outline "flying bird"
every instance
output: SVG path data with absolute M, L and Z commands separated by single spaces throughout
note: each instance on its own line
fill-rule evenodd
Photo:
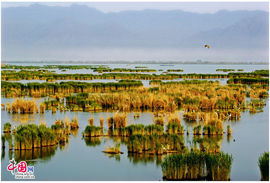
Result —
M 209 45 L 205 44 L 204 47 L 209 49 L 211 47 Z

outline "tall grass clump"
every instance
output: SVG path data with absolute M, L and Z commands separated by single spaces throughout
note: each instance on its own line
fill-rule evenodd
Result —
M 75 116 L 70 123 L 70 128 L 71 130 L 76 129 L 80 128 L 79 127 L 79 125 L 77 117 Z
M 3 132 L 6 133 L 11 133 L 11 123 L 8 122 L 4 124 L 4 128 Z
M 83 136 L 84 137 L 98 137 L 102 135 L 102 128 L 94 126 L 95 125 L 87 125 L 84 131 Z
M 264 154 L 263 154 L 259 157 L 258 164 L 260 169 L 261 175 L 261 180 L 264 181 L 269 181 L 269 152 L 264 152 Z
M 114 117 L 109 117 L 107 120 L 108 128 L 111 129 L 117 129 L 126 127 L 127 122 L 127 118 L 126 114 L 122 113 L 123 114 L 119 113 L 116 113 L 112 116 Z
M 223 181 L 230 180 L 230 173 L 232 161 L 232 156 L 224 153 L 210 154 L 202 152 L 196 151 L 189 152 L 180 154 L 174 154 L 166 156 L 164 160 L 161 165 L 163 174 L 163 179 L 168 180 L 204 180 Z
M 16 100 L 12 102 L 11 107 L 11 112 L 14 113 L 19 113 L 23 114 L 27 113 L 32 114 L 36 112 L 38 112 L 38 108 L 36 102 L 33 100 L 16 99 Z

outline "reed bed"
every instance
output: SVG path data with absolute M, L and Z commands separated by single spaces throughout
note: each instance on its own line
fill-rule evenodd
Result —
M 156 135 L 158 134 L 146 136 L 148 135 L 146 135 L 137 134 L 129 137 L 127 144 L 128 151 L 129 153 L 138 154 L 146 153 L 152 155 L 161 155 L 169 153 L 172 153 L 183 152 L 185 148 L 184 141 L 182 136 L 173 134 L 171 135 L 165 134 L 167 135 Z
M 228 136 L 232 134 L 232 130 L 230 125 L 227 125 L 227 134 Z
M 187 112 L 183 114 L 184 119 L 189 122 L 192 122 L 197 121 L 197 113 L 195 112 Z
M 88 124 L 91 126 L 95 125 L 94 124 L 94 118 L 89 118 L 88 120 Z
M 228 80 L 227 83 L 230 84 L 246 84 L 251 85 L 253 84 L 262 85 L 264 84 L 269 85 L 269 78 L 232 78 Z
M 70 129 L 72 130 L 80 128 L 79 127 L 79 125 L 77 117 L 75 116 L 70 123 Z
M 161 165 L 163 174 L 163 179 L 166 180 L 207 180 L 222 181 L 226 181 L 230 179 L 230 173 L 232 161 L 233 161 L 232 156 L 224 153 L 212 154 L 202 152 L 195 151 L 182 154 L 174 154 L 166 156 L 164 160 Z
M 33 100 L 25 100 L 21 98 L 22 99 L 18 99 L 14 100 L 11 104 L 11 107 L 8 111 L 12 113 L 19 113 L 24 114 L 29 113 L 27 114 L 32 114 L 36 112 L 39 112 L 36 102 Z M 6 105 L 8 105 L 8 109 L 9 108 L 9 104 Z
M 164 126 L 164 118 L 163 117 L 159 117 L 157 118 L 156 118 L 154 122 L 155 122 L 156 125 L 159 125 Z
M 127 122 L 127 118 L 126 114 L 122 113 L 116 113 L 112 116 L 114 117 L 109 117 L 107 120 L 108 128 L 111 129 L 117 129 L 126 127 Z
M 180 135 L 184 134 L 184 128 L 181 124 L 179 116 L 175 115 L 176 114 L 172 114 L 168 116 L 168 123 L 166 128 L 166 132 L 169 134 L 182 134 Z
M 3 132 L 6 133 L 11 133 L 11 123 L 8 122 L 4 124 L 4 127 Z
M 267 72 L 269 75 L 269 70 L 260 70 L 252 72 L 234 72 L 226 74 L 197 74 L 193 73 L 187 74 L 166 74 L 156 75 L 137 73 L 104 73 L 100 75 L 88 74 L 58 74 L 44 70 L 23 70 L 16 72 L 10 70 L 6 70 L 1 72 L 1 81 L 28 80 L 45 80 L 49 78 L 56 80 L 81 80 L 104 79 L 130 79 L 153 80 L 170 80 L 179 78 L 188 79 L 207 79 L 230 78 L 247 78 L 264 77 L 268 77 Z M 105 71 L 116 72 L 156 72 L 152 69 L 115 69 L 99 68 L 95 68 L 94 71 L 101 73 Z
M 60 144 L 64 144 L 69 141 L 70 129 L 69 120 L 68 122 L 66 117 L 65 122 L 62 120 L 55 120 L 54 125 L 51 126 L 51 128 L 56 136 L 57 140 Z
M 202 136 L 204 137 L 198 136 L 194 136 L 193 139 L 193 147 L 192 145 L 191 149 L 199 150 L 202 152 L 211 153 L 219 153 L 221 148 L 222 138 L 223 140 L 222 136 Z M 198 148 L 199 146 L 199 149 Z
M 237 109 L 245 109 L 245 102 L 247 90 L 251 90 L 244 87 L 223 86 L 214 82 L 190 80 L 189 81 L 161 84 L 160 86 L 147 89 L 145 88 L 115 92 L 109 91 L 105 93 L 80 93 L 76 96 L 69 95 L 65 97 L 67 103 L 65 104 L 56 100 L 45 101 L 46 109 L 54 107 L 64 110 L 79 111 L 88 111 L 111 110 L 118 110 L 122 112 L 137 111 L 149 110 L 161 112 L 173 112 L 177 109 L 182 109 L 185 111 L 184 118 L 188 121 L 193 121 L 197 120 L 197 113 L 201 111 L 230 110 L 232 120 L 239 119 L 240 111 Z M 266 91 L 259 88 L 250 93 L 260 92 L 262 97 Z M 7 104 L 7 110 L 11 110 L 9 104 Z
M 156 70 L 154 69 L 148 69 L 138 68 L 134 69 L 122 68 L 116 68 L 112 69 L 108 68 L 96 68 L 92 71 L 100 73 L 107 72 L 156 72 Z
M 2 95 L 3 95 L 7 97 L 23 96 L 42 97 L 59 94 L 65 94 L 65 95 L 73 93 L 86 93 L 84 92 L 91 93 L 95 92 L 97 93 L 111 91 L 115 91 L 128 90 L 132 89 L 141 88 L 143 85 L 141 81 L 136 81 L 130 80 L 132 81 L 113 83 L 96 83 L 78 82 L 74 82 L 72 81 L 68 82 L 52 83 L 48 82 L 40 83 L 30 83 L 24 84 L 16 82 L 16 83 L 2 81 L 1 87 L 2 91 Z
M 104 129 L 103 128 L 104 120 L 103 118 L 100 118 L 100 128 Z
M 6 141 L 5 136 L 1 135 L 1 141 L 2 147 L 1 145 L 2 148 L 2 152 L 5 148 L 5 139 Z
M 102 129 L 101 127 L 97 127 L 93 125 L 87 125 L 83 133 L 83 137 L 98 137 L 102 135 L 103 134 Z
M 55 146 L 57 143 L 56 135 L 53 132 L 51 128 L 48 128 L 43 126 L 39 126 L 30 124 L 31 125 L 21 125 L 16 128 L 15 140 L 14 149 L 17 150 L 30 149 L 43 147 L 50 146 Z
M 235 69 L 216 69 L 216 71 L 220 71 L 225 72 L 235 71 Z
M 182 69 L 168 69 L 167 72 L 184 72 L 184 70 Z
M 104 147 L 107 149 L 104 151 L 103 150 L 104 153 L 113 154 L 123 154 L 123 152 L 121 152 L 120 147 L 120 143 L 117 143 L 113 146 Z
M 14 138 L 14 145 L 12 143 L 12 137 L 9 141 L 8 140 L 11 151 L 14 147 L 14 150 L 29 150 L 37 148 L 44 147 L 55 146 L 59 144 L 65 144 L 69 141 L 69 137 L 71 133 L 73 130 L 67 118 L 63 121 L 64 120 L 55 120 L 54 124 L 50 127 L 46 127 L 46 123 L 41 121 L 39 126 L 34 124 L 20 125 L 18 127 L 14 128 L 13 134 Z
M 203 135 L 212 135 L 210 136 L 217 135 L 223 135 L 223 122 L 219 120 L 213 120 L 209 122 L 208 121 L 205 125 L 204 123 L 203 130 Z

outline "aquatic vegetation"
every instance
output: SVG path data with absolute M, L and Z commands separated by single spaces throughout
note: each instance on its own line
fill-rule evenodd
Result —
M 137 66 L 136 69 L 120 68 L 112 68 L 114 69 L 108 68 L 96 68 L 92 70 L 95 72 L 100 72 L 98 73 L 107 72 L 156 72 L 156 70 L 154 69 L 144 69 L 140 67 L 138 68 Z
M 161 155 L 165 154 L 170 153 L 182 152 L 185 147 L 183 139 L 183 137 L 175 134 L 170 135 L 166 134 L 162 135 L 157 134 L 149 135 L 135 134 L 137 135 L 131 135 L 128 140 L 127 144 L 128 152 L 131 153 L 139 154 L 146 153 L 153 155 Z
M 46 121 L 42 118 L 40 118 L 39 123 L 40 126 L 42 126 L 46 127 L 47 126 Z
M 40 113 L 44 113 L 45 111 L 45 104 L 44 103 L 40 103 L 39 107 L 40 111 Z
M 141 124 L 134 124 L 130 125 L 126 127 L 124 132 L 126 133 L 124 134 L 125 136 L 140 135 L 144 135 L 145 126 Z
M 169 120 L 167 125 L 166 130 L 168 134 L 184 134 L 184 128 L 180 123 L 180 122 L 179 118 L 176 118 Z
M 183 117 L 188 121 L 197 121 L 196 113 L 202 110 L 231 109 L 235 109 L 237 108 L 244 109 L 247 90 L 250 90 L 252 95 L 261 96 L 267 96 L 267 90 L 259 88 L 249 89 L 244 86 L 237 87 L 235 86 L 223 86 L 218 83 L 214 82 L 194 80 L 187 80 L 189 81 L 177 82 L 173 82 L 161 83 L 158 87 L 140 88 L 114 92 L 110 90 L 104 93 L 92 93 L 90 94 L 86 92 L 78 93 L 78 95 L 69 95 L 65 97 L 65 103 L 57 100 L 49 100 L 44 102 L 46 109 L 52 109 L 54 113 L 57 107 L 61 112 L 65 110 L 78 111 L 92 111 L 107 110 L 132 111 L 140 111 L 145 110 L 173 112 L 177 109 L 184 109 L 186 112 Z M 239 118 L 238 111 L 231 110 L 233 119 L 235 113 L 237 118 Z M 10 110 L 9 104 L 7 104 L 7 110 Z
M 4 127 L 3 132 L 6 133 L 11 133 L 11 123 L 8 122 L 4 124 Z
M 6 141 L 5 136 L 1 135 L 1 141 L 2 147 L 1 145 L 2 148 L 2 152 L 4 148 L 5 150 L 5 139 Z
M 200 150 L 201 152 L 212 153 L 219 153 L 221 148 L 222 138 L 224 137 L 220 136 L 208 136 L 204 135 L 203 137 L 199 136 L 194 136 L 193 139 L 193 147 L 192 145 L 191 149 Z M 199 145 L 199 149 L 197 148 L 197 144 Z
M 241 117 L 241 111 L 238 109 L 233 109 L 235 110 L 230 110 L 229 113 L 230 113 L 229 118 L 229 120 L 239 120 Z
M 164 118 L 163 117 L 159 117 L 155 119 L 155 123 L 156 125 L 160 125 L 163 126 L 164 124 Z
M 147 68 L 149 67 L 143 66 L 135 66 L 135 68 Z
M 135 69 L 117 68 L 113 69 L 103 68 L 96 68 L 92 70 L 99 73 L 106 72 L 112 72 L 110 73 L 104 73 L 99 75 L 91 74 L 57 74 L 52 72 L 40 70 L 39 71 L 31 70 L 23 70 L 16 72 L 11 71 L 7 70 L 1 72 L 1 81 L 28 80 L 47 80 L 49 77 L 49 80 L 82 80 L 105 79 L 129 79 L 150 80 L 169 80 L 182 78 L 185 79 L 208 79 L 231 78 L 241 78 L 268 77 L 269 70 L 260 70 L 252 72 L 233 72 L 226 74 L 195 74 L 197 73 L 181 74 L 171 73 L 158 75 L 154 74 L 130 73 L 114 73 L 117 72 L 157 72 L 153 69 Z
M 225 181 L 230 179 L 230 173 L 232 161 L 232 156 L 221 152 L 222 153 L 215 154 L 209 153 L 211 154 L 200 152 L 194 151 L 189 153 L 179 154 L 174 154 L 166 156 L 164 160 L 161 165 L 163 174 L 163 179 L 168 180 L 215 180 L 221 181 L 221 180 Z
M 87 125 L 84 131 L 83 136 L 84 137 L 98 137 L 102 135 L 102 128 L 94 126 L 95 125 Z
M 9 97 L 44 97 L 37 101 L 45 101 L 35 105 L 35 100 L 27 100 L 33 102 L 32 105 L 16 101 L 11 102 L 2 105 L 3 111 L 18 114 L 8 114 L 13 122 L 18 121 L 22 118 L 20 113 L 31 113 L 23 121 L 37 122 L 38 118 L 32 121 L 31 116 L 40 116 L 39 119 L 46 117 L 49 112 L 63 115 L 62 111 L 84 111 L 84 116 L 88 114 L 89 119 L 85 121 L 86 126 L 83 130 L 78 129 L 80 125 L 77 118 L 71 119 L 66 117 L 65 120 L 57 119 L 51 127 L 47 127 L 45 122 L 41 121 L 39 126 L 20 126 L 14 129 L 14 134 L 11 133 L 11 124 L 9 132 L 2 135 L 2 141 L 8 142 L 9 149 L 38 151 L 42 147 L 46 148 L 55 147 L 59 144 L 60 150 L 69 140 L 69 134 L 82 135 L 87 146 L 96 146 L 109 140 L 118 141 L 127 146 L 128 155 L 132 161 L 142 162 L 153 161 L 153 158 L 158 158 L 160 163 L 172 154 L 178 157 L 162 167 L 164 180 L 230 180 L 230 170 L 232 157 L 221 152 L 222 140 L 231 138 L 232 130 L 229 120 L 239 120 L 243 111 L 247 110 L 251 113 L 261 112 L 265 106 L 269 88 L 267 71 L 258 71 L 243 73 L 197 74 L 163 73 L 159 75 L 152 73 L 121 73 L 87 74 L 57 74 L 50 71 L 38 70 L 33 67 L 25 70 L 17 71 L 2 71 L 2 96 Z M 62 71 L 68 69 L 91 69 L 97 72 L 144 72 L 144 67 L 139 67 L 135 69 L 113 69 L 102 67 L 64 67 L 54 66 Z M 81 80 L 92 80 L 94 79 L 107 79 L 116 80 L 117 83 L 97 83 L 75 82 Z M 107 147 L 104 152 L 111 154 L 117 154 L 121 153 L 119 142 L 115 146 Z M 127 114 L 132 122 L 137 123 L 144 119 L 151 118 L 152 125 L 135 124 L 127 125 Z M 27 83 L 7 82 L 3 80 L 12 81 L 20 79 L 49 81 L 44 83 Z M 23 151 L 15 151 L 18 157 L 27 159 L 32 157 Z M 50 83 L 59 80 L 75 80 L 71 82 Z M 182 114 L 185 121 L 191 123 L 185 123 L 185 130 L 181 120 Z M 166 72 L 182 72 L 178 69 L 171 69 Z M 223 84 L 223 78 L 230 79 L 228 84 Z M 208 79 L 221 79 L 221 83 L 217 81 L 208 81 Z M 46 115 L 32 115 L 32 113 L 45 113 L 46 109 Z M 142 80 L 148 87 L 143 87 L 142 82 L 137 80 Z M 182 81 L 163 81 L 176 79 Z M 149 80 L 151 87 L 146 84 Z M 103 113 L 91 114 L 99 111 Z M 226 133 L 227 137 L 222 137 Z M 259 162 L 259 167 L 263 163 Z M 144 159 L 139 157 L 148 157 Z M 188 135 L 193 132 L 192 136 Z
M 10 112 L 15 113 L 19 113 L 23 114 L 27 113 L 32 114 L 36 112 L 38 112 L 38 108 L 36 102 L 33 100 L 16 99 L 16 100 L 12 102 Z
M 120 147 L 120 143 L 116 143 L 115 146 L 104 147 L 107 149 L 104 151 L 103 150 L 104 153 L 113 154 L 123 154 L 123 152 L 121 152 Z
M 210 118 L 209 121 L 206 121 L 203 126 L 203 135 L 211 135 L 209 136 L 216 135 L 223 135 L 223 122 L 220 120 L 214 118 Z
M 42 83 L 29 83 L 25 84 L 19 83 L 15 83 L 2 81 L 1 87 L 2 91 L 2 95 L 7 96 L 5 97 L 26 96 L 41 97 L 59 94 L 65 93 L 67 96 L 67 94 L 76 93 L 87 93 L 111 91 L 126 90 L 142 87 L 143 85 L 141 81 L 120 82 L 116 83 L 97 83 L 77 82 L 69 81 L 71 82 L 50 83 L 46 82 Z
M 153 80 L 149 81 L 149 84 L 152 85 L 158 85 L 162 83 L 162 81 L 160 80 Z
M 227 83 L 230 84 L 246 84 L 251 85 L 253 84 L 262 85 L 264 84 L 269 85 L 269 78 L 232 78 L 228 80 Z
M 269 152 L 264 152 L 259 158 L 258 163 L 260 170 L 261 176 L 261 180 L 264 181 L 269 181 Z
M 194 127 L 193 130 L 193 135 L 201 135 L 202 134 L 201 131 L 201 127 L 203 126 L 200 125 L 198 125 Z
M 126 114 L 116 113 L 112 116 L 114 117 L 109 117 L 107 120 L 107 122 L 109 129 L 117 129 L 126 127 L 127 119 L 127 118 Z
M 164 127 L 160 125 L 152 124 L 153 125 L 148 125 L 144 126 L 144 133 L 142 133 L 148 136 L 153 135 L 162 135 L 164 131 Z M 131 134 L 135 134 L 137 133 L 133 133 Z
M 167 72 L 184 72 L 184 70 L 182 69 L 168 69 Z
M 139 118 L 140 117 L 140 113 L 135 113 L 133 117 L 135 118 Z
M 220 71 L 224 72 L 235 71 L 235 69 L 216 69 L 216 71 Z
M 28 125 L 21 125 L 16 128 L 15 141 L 14 149 L 16 150 L 29 149 L 38 148 L 40 147 L 53 146 L 57 144 L 56 136 L 53 132 L 51 128 L 48 128 L 43 126 L 39 126 L 32 124 Z
M 100 127 L 103 128 L 104 120 L 103 118 L 100 118 Z
M 102 65 L 52 65 L 36 66 L 29 66 L 24 65 L 24 66 L 19 65 L 15 65 L 5 64 L 7 65 L 0 67 L 3 69 L 19 69 L 23 70 L 28 69 L 41 69 L 38 71 L 48 71 L 46 70 L 40 70 L 43 69 L 57 69 L 61 70 L 66 69 L 74 70 L 79 69 L 88 69 L 103 68 L 107 68 L 106 66 Z
M 232 130 L 230 125 L 227 125 L 227 135 L 231 135 L 232 134 Z
M 77 117 L 75 116 L 70 123 L 70 126 L 71 130 L 79 128 L 79 125 Z
M 55 120 L 54 125 L 51 125 L 51 129 L 53 130 L 54 134 L 56 134 L 57 141 L 61 144 L 64 144 L 69 141 L 70 129 L 69 122 L 66 121 L 68 119 L 65 119 L 65 124 L 63 121 L 64 120 Z
M 88 121 L 89 125 L 92 126 L 94 125 L 94 118 L 89 118 Z
M 184 119 L 189 122 L 192 122 L 197 121 L 197 113 L 193 112 L 187 112 L 183 114 Z
M 168 114 L 168 123 L 176 123 L 180 124 L 180 119 L 178 115 L 174 114 L 170 114 L 169 116 Z

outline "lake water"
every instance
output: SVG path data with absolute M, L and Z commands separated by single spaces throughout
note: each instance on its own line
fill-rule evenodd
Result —
M 39 124 L 40 120 L 45 120 L 48 126 L 54 123 L 55 119 L 63 119 L 67 116 L 70 119 L 77 115 L 80 127 L 77 133 L 71 135 L 68 143 L 64 147 L 50 148 L 45 148 L 40 152 L 25 151 L 9 153 L 7 141 L 6 148 L 2 153 L 1 170 L 2 176 L 2 180 L 15 180 L 13 175 L 6 170 L 9 160 L 13 157 L 21 160 L 30 159 L 28 162 L 34 166 L 36 180 L 41 180 L 45 181 L 50 180 L 123 180 L 131 181 L 132 180 L 150 180 L 155 181 L 162 180 L 161 162 L 162 158 L 157 156 L 149 157 L 139 157 L 128 154 L 126 145 L 121 144 L 121 150 L 125 153 L 118 156 L 111 156 L 107 155 L 102 152 L 106 147 L 114 144 L 118 139 L 106 137 L 97 138 L 95 142 L 85 141 L 82 137 L 82 133 L 88 123 L 90 117 L 94 117 L 94 124 L 99 126 L 99 117 L 106 119 L 114 114 L 111 112 L 58 112 L 52 115 L 51 111 L 47 111 L 43 114 L 12 114 L 2 110 L 1 113 L 1 121 L 2 129 L 5 122 L 11 122 L 12 125 L 19 125 L 23 123 L 32 123 Z M 221 150 L 233 155 L 233 159 L 230 180 L 260 180 L 260 172 L 257 161 L 260 154 L 269 149 L 269 103 L 266 99 L 266 105 L 264 108 L 264 112 L 253 114 L 252 115 L 248 112 L 242 112 L 240 121 L 228 121 L 224 122 L 224 127 L 231 123 L 232 131 L 232 136 L 229 140 L 225 134 L 221 142 Z M 251 71 L 261 69 L 268 69 L 267 65 L 213 65 L 186 64 L 170 66 L 161 66 L 157 64 L 145 64 L 144 66 L 155 69 L 184 69 L 186 73 L 216 73 L 216 68 L 224 68 L 243 69 L 246 71 Z M 134 113 L 128 113 L 128 124 L 136 123 L 147 124 L 153 124 L 154 118 L 153 113 L 149 112 L 142 112 L 138 119 L 133 118 Z M 177 111 L 183 125 L 191 131 L 195 124 L 183 121 L 183 111 Z M 111 64 L 110 67 L 118 68 L 120 66 L 128 68 L 142 65 Z M 192 139 L 192 134 L 187 137 L 186 132 L 184 136 L 186 146 Z M 2 103 L 10 102 L 15 99 L 10 99 L 2 98 Z M 106 121 L 103 127 L 107 127 Z M 74 72 L 79 70 L 69 70 Z

